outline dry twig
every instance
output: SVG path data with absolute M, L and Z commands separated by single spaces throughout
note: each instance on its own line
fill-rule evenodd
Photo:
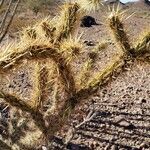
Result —
M 65 145 L 67 145 L 73 138 L 76 132 L 80 127 L 84 125 L 88 122 L 89 122 L 95 117 L 97 113 L 92 110 L 91 110 L 86 117 L 87 118 L 83 118 L 85 119 L 80 123 L 70 129 L 69 130 L 65 139 Z

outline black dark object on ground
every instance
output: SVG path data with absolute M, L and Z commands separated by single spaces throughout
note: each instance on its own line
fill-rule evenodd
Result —
M 81 19 L 81 23 L 80 26 L 83 27 L 91 27 L 93 25 L 99 25 L 98 22 L 97 24 L 95 19 L 96 18 L 94 18 L 90 16 L 85 16 Z

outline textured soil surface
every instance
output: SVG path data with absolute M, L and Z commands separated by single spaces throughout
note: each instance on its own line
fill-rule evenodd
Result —
M 74 145 L 70 144 L 71 148 L 69 149 L 82 149 L 111 150 L 115 150 L 119 149 L 124 150 L 129 149 L 127 150 L 134 149 L 149 149 L 150 147 L 150 115 L 150 88 L 149 81 L 146 79 L 150 78 L 150 64 L 145 64 L 138 62 L 134 62 L 133 66 L 127 71 L 122 73 L 117 79 L 112 80 L 109 84 L 104 87 L 99 89 L 98 92 L 91 96 L 88 100 L 84 100 L 77 106 L 75 111 L 72 115 L 71 119 L 68 125 L 64 130 L 65 134 L 69 127 L 71 128 L 76 125 L 82 122 L 84 118 L 88 115 L 89 111 L 93 110 L 97 115 L 91 120 L 83 125 L 77 130 L 71 143 L 76 144 Z M 78 145 L 82 146 L 79 148 Z
M 54 144 L 54 149 L 60 149 L 85 150 L 150 150 L 150 86 L 149 82 L 150 76 L 150 64 L 141 62 L 136 60 L 126 71 L 121 73 L 117 78 L 113 80 L 103 87 L 99 88 L 98 92 L 88 98 L 83 100 L 76 108 L 74 112 L 71 116 L 68 125 L 66 125 L 61 133 L 57 135 Z M 93 14 L 91 12 L 89 15 L 93 16 L 97 21 L 100 25 L 89 28 L 81 28 L 80 31 L 83 32 L 83 39 L 94 43 L 103 41 L 103 37 L 109 44 L 108 48 L 100 53 L 98 60 L 98 66 L 93 71 L 98 69 L 99 70 L 105 67 L 117 52 L 117 46 L 113 40 L 112 35 L 110 35 L 110 30 L 108 26 L 106 18 L 107 11 L 104 10 Z M 139 36 L 142 32 L 144 32 L 149 29 L 150 23 L 150 7 L 142 3 L 136 3 L 134 4 L 128 4 L 122 7 L 127 10 L 127 16 L 133 13 L 135 13 L 130 19 L 124 20 L 125 28 L 129 36 L 131 42 L 134 46 L 138 42 Z M 84 120 L 91 110 L 96 113 L 95 117 L 94 117 L 89 121 L 76 130 L 73 138 L 65 148 L 63 143 L 64 137 L 71 136 L 72 132 L 67 132 L 75 126 L 79 124 Z M 90 46 L 89 50 L 93 48 Z
M 82 100 L 76 107 L 68 122 L 59 133 L 55 136 L 52 149 L 57 150 L 69 149 L 72 150 L 150 150 L 150 83 L 149 85 L 150 77 L 150 63 L 135 60 L 127 69 L 104 86 L 99 88 L 97 92 L 87 98 Z M 89 28 L 79 27 L 79 34 L 83 32 L 82 40 L 92 42 L 94 46 L 98 42 L 103 42 L 103 38 L 107 44 L 107 48 L 99 53 L 96 63 L 92 69 L 91 75 L 105 68 L 110 61 L 116 56 L 119 50 L 111 32 L 106 19 L 107 11 L 104 7 L 103 10 L 93 13 L 87 14 L 95 18 L 98 24 Z M 0 89 L 19 95 L 20 97 L 28 100 L 30 99 L 33 86 L 32 73 L 34 65 L 29 62 L 26 62 L 15 70 L 8 72 L 8 75 L 0 75 Z M 139 35 L 148 29 L 150 25 L 150 6 L 147 5 L 141 2 L 136 2 L 138 3 L 122 5 L 123 9 L 127 9 L 127 18 L 131 13 L 136 13 L 128 19 L 123 21 L 131 42 L 134 46 L 138 41 Z M 92 119 L 81 126 L 76 130 L 72 139 L 65 146 L 64 141 L 65 137 L 69 135 L 68 130 L 81 123 L 91 110 L 95 115 Z M 6 124 L 8 116 L 8 110 L 7 105 L 1 103 L 0 108 L 1 120 L 0 133 L 5 135 L 5 130 L 7 130 L 7 124 Z M 78 64 L 75 71 L 76 73 L 80 67 L 80 61 L 72 65 Z M 88 53 L 93 47 L 93 46 L 89 46 L 85 44 Z M 26 17 L 23 13 L 18 17 Z M 86 62 L 84 54 L 82 60 Z M 42 18 L 42 14 L 36 17 Z M 15 30 L 15 28 L 12 28 L 11 33 Z M 52 11 L 57 6 L 53 6 Z M 1 146 L 0 150 L 3 150 Z

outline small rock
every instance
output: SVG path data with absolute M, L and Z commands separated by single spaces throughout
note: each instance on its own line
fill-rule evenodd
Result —
M 145 3 L 149 5 L 150 5 L 150 1 L 149 0 L 145 0 Z
M 121 116 L 117 116 L 113 119 L 115 119 L 116 123 L 118 123 L 122 121 L 123 120 L 125 119 Z
M 44 146 L 42 146 L 42 150 L 49 150 Z
M 147 102 L 146 99 L 142 99 L 141 102 L 142 103 L 146 103 Z
M 147 102 L 147 100 L 143 98 L 140 98 L 137 102 L 137 104 L 142 105 L 142 104 Z
M 116 117 L 116 123 L 121 126 L 125 128 L 125 129 L 132 130 L 136 128 L 135 126 L 128 121 L 122 117 Z

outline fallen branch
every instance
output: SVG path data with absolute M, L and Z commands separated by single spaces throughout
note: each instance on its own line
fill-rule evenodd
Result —
M 76 132 L 80 127 L 84 125 L 88 122 L 89 122 L 95 117 L 97 113 L 92 110 L 91 110 L 86 117 L 85 119 L 84 117 L 84 120 L 82 122 L 75 126 L 70 129 L 69 130 L 65 139 L 65 146 L 68 145 L 68 144 L 73 138 Z

